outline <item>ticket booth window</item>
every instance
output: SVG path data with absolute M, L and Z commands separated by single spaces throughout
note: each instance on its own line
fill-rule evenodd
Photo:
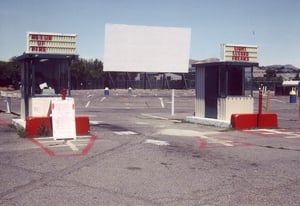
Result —
M 61 90 L 64 88 L 68 88 L 68 63 L 67 61 L 57 60 L 41 59 L 35 63 L 32 69 L 32 96 L 56 96 L 61 94 Z
M 228 95 L 231 96 L 244 96 L 244 68 L 231 67 L 233 68 L 228 68 Z
M 56 98 L 60 98 L 62 93 L 63 88 L 67 90 L 67 96 L 70 97 L 70 69 L 72 61 L 76 61 L 79 57 L 77 55 L 55 54 L 39 54 L 25 53 L 17 58 L 17 61 L 19 61 L 21 68 L 21 118 L 25 119 L 29 116 L 46 116 L 49 109 L 49 105 L 52 100 Z

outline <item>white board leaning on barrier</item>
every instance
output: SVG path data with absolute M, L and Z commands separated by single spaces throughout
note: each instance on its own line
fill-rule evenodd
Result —
M 105 29 L 104 54 L 104 71 L 136 72 L 171 72 L 188 73 L 190 48 L 191 28 L 165 27 L 141 26 L 117 24 L 106 24 Z
M 52 100 L 51 104 L 52 124 L 53 132 L 53 136 L 54 140 L 61 139 L 76 139 L 76 131 L 75 114 L 75 110 L 74 99 L 72 98 L 68 98 L 65 100 Z

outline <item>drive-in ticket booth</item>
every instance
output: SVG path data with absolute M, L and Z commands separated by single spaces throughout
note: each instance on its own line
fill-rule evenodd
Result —
M 56 102 L 62 99 L 62 91 L 65 91 L 66 95 L 65 101 L 71 102 L 74 106 L 74 100 L 70 95 L 71 80 L 70 75 L 71 63 L 79 58 L 76 52 L 76 34 L 41 33 L 33 32 L 27 32 L 27 48 L 25 53 L 17 58 L 17 61 L 20 62 L 21 68 L 21 120 L 26 121 L 26 127 L 31 127 L 28 124 L 29 121 L 36 122 L 40 122 L 44 118 L 48 118 L 51 111 L 51 102 Z M 49 119 L 44 119 L 46 126 L 51 124 Z M 36 132 L 31 132 L 26 128 L 27 132 L 34 135 Z M 36 126 L 34 123 L 33 128 Z
M 47 116 L 49 109 L 51 100 L 57 98 L 61 98 L 61 92 L 63 88 L 67 89 L 68 96 L 70 96 L 70 68 L 71 62 L 77 58 L 76 51 L 76 34 L 60 34 L 27 32 L 27 51 L 16 59 L 21 63 L 21 119 L 25 120 L 28 116 L 32 116 L 36 117 L 41 116 Z
M 195 116 L 197 118 L 207 118 L 225 121 L 226 122 L 230 122 L 231 115 L 235 113 L 254 113 L 254 102 L 252 88 L 253 68 L 258 66 L 257 57 L 257 46 L 236 45 L 222 44 L 223 56 L 223 61 L 205 62 L 200 62 L 192 65 L 196 68 L 196 87 Z

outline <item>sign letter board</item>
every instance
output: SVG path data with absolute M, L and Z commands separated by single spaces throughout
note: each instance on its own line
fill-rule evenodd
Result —
M 255 45 L 243 45 L 227 44 L 223 44 L 221 50 L 222 48 L 223 60 L 226 61 L 235 61 L 254 62 L 258 62 L 258 47 Z
M 68 34 L 50 33 L 46 33 L 28 32 L 27 35 L 27 44 L 26 53 L 37 53 L 58 54 L 76 54 L 76 49 L 77 35 L 75 34 Z
M 75 115 L 74 100 L 72 99 L 67 99 L 65 100 L 53 100 L 51 104 L 52 114 L 52 120 L 53 136 L 54 140 L 61 139 L 76 139 L 76 132 Z

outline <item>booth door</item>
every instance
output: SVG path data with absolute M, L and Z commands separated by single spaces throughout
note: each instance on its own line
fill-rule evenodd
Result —
M 217 108 L 218 88 L 218 68 L 216 67 L 206 67 L 205 70 L 205 117 L 208 118 L 212 118 L 217 119 Z

